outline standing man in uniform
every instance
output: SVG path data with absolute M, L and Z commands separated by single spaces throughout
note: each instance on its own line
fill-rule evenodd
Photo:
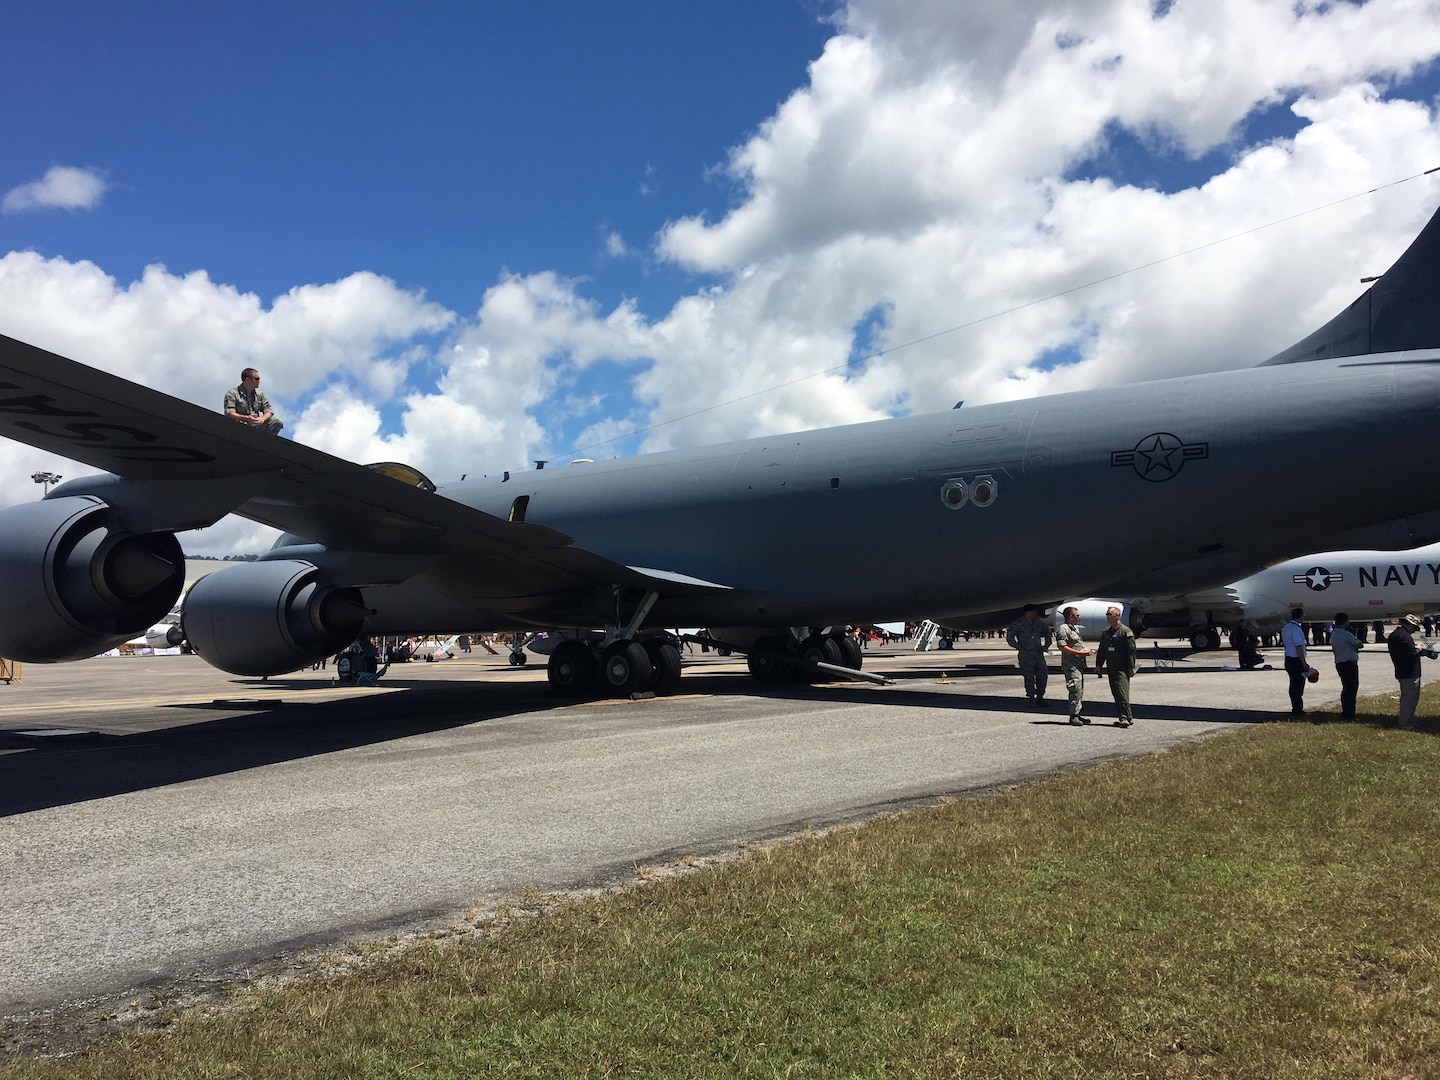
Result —
M 1107 629 L 1101 633 L 1096 652 L 1096 673 L 1108 671 L 1109 684 L 1117 712 L 1116 727 L 1127 728 L 1133 725 L 1129 696 L 1130 680 L 1137 671 L 1137 646 L 1133 631 L 1121 621 L 1121 608 L 1111 606 L 1106 609 Z
M 1406 614 L 1399 619 L 1397 627 L 1387 638 L 1387 648 L 1394 667 L 1395 676 L 1399 684 L 1398 726 L 1402 731 L 1420 731 L 1415 721 L 1415 713 L 1419 698 L 1421 685 L 1421 656 L 1436 658 L 1436 651 L 1432 649 L 1422 650 L 1417 647 L 1412 635 L 1422 627 L 1419 618 L 1412 614 Z
M 1310 666 L 1308 662 L 1305 630 L 1302 624 L 1304 613 L 1303 608 L 1295 607 L 1291 613 L 1291 619 L 1282 628 L 1281 637 L 1284 648 L 1284 665 L 1289 678 L 1289 693 L 1292 717 L 1304 715 L 1303 696 Z
M 1039 619 L 1039 607 L 1034 604 L 1028 604 L 1024 607 L 1022 616 L 1011 624 L 1006 635 L 1007 644 L 1018 650 L 1018 665 L 1023 677 L 1027 700 L 1032 706 L 1045 707 L 1044 699 L 1047 677 L 1045 653 L 1053 641 L 1050 627 Z
M 1340 697 L 1343 720 L 1352 721 L 1356 719 L 1356 705 L 1359 683 L 1358 652 L 1366 646 L 1350 629 L 1348 615 L 1343 612 L 1335 614 L 1331 640 L 1334 664 L 1342 687 Z
M 240 384 L 226 392 L 223 409 L 226 416 L 239 422 L 259 428 L 271 433 L 278 433 L 283 427 L 283 422 L 274 416 L 272 407 L 266 395 L 259 389 L 260 375 L 255 368 L 246 368 L 242 371 Z
M 1069 723 L 1073 726 L 1082 726 L 1090 723 L 1089 719 L 1081 715 L 1084 685 L 1085 659 L 1092 652 L 1085 646 L 1078 628 L 1080 613 L 1076 606 L 1068 606 L 1063 610 L 1064 622 L 1055 632 L 1055 639 L 1061 654 L 1062 670 L 1069 696 Z

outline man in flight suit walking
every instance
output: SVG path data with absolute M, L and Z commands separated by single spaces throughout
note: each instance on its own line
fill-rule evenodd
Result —
M 1043 707 L 1047 676 L 1045 654 L 1053 640 L 1050 627 L 1040 619 L 1038 605 L 1029 604 L 1024 607 L 1022 617 L 1011 623 L 1006 636 L 1007 644 L 1018 650 L 1018 665 L 1023 676 L 1026 696 L 1031 705 Z
M 1111 605 L 1106 611 L 1107 629 L 1101 633 L 1096 652 L 1096 674 L 1108 671 L 1109 684 L 1117 712 L 1116 727 L 1128 728 L 1134 723 L 1129 700 L 1129 683 L 1137 669 L 1137 647 L 1133 631 L 1120 621 L 1121 609 Z

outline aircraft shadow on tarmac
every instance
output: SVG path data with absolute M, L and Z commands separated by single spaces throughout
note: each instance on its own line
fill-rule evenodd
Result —
M 552 710 L 565 703 L 545 696 L 537 685 L 475 687 L 474 683 L 427 682 L 410 685 L 392 681 L 385 685 L 413 689 L 417 694 L 380 694 L 310 702 L 299 699 L 243 705 L 240 693 L 230 705 L 212 702 L 157 707 L 206 713 L 222 708 L 233 715 L 121 735 L 97 732 L 35 744 L 17 735 L 38 725 L 8 724 L 0 730 L 0 748 L 26 750 L 0 755 L 0 817 L 145 790 L 445 730 L 507 716 Z M 285 679 L 272 679 L 263 685 L 267 691 L 288 689 Z M 293 687 L 314 689 L 314 683 L 296 683 Z
M 315 683 L 272 679 L 263 685 L 268 692 L 294 690 L 298 698 L 242 705 L 243 696 L 232 701 L 159 706 L 156 711 L 183 710 L 201 714 L 223 708 L 230 715 L 191 723 L 163 724 L 151 730 L 121 735 L 94 732 L 37 744 L 17 734 L 35 724 L 0 727 L 0 749 L 22 750 L 0 755 L 0 817 L 120 795 L 509 717 L 544 713 L 586 703 L 549 694 L 543 683 L 493 683 L 386 680 L 381 686 L 410 691 L 307 702 L 300 695 Z M 936 691 L 937 672 L 926 668 L 910 673 L 893 669 L 898 684 L 882 688 L 843 683 L 760 687 L 745 675 L 697 672 L 687 674 L 681 693 L 689 696 L 746 694 L 753 697 L 835 703 L 936 708 L 1012 714 L 1026 709 L 1019 697 Z M 1140 706 L 1135 707 L 1136 718 L 1201 723 L 1251 723 L 1275 719 L 1275 712 L 1201 707 Z M 1033 715 L 1032 721 L 1065 723 L 1061 701 L 1050 712 Z M 1103 726 L 1109 720 L 1107 700 L 1091 718 Z M 973 671 L 974 676 L 1008 674 L 1003 668 Z M 664 697 L 636 706 L 664 708 Z

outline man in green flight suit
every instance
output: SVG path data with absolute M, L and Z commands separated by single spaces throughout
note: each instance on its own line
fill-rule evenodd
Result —
M 1096 652 L 1096 673 L 1108 672 L 1110 689 L 1117 708 L 1117 727 L 1128 728 L 1134 723 L 1128 695 L 1130 680 L 1137 670 L 1137 646 L 1133 631 L 1120 621 L 1121 609 L 1112 605 L 1106 610 L 1107 628 L 1101 633 Z

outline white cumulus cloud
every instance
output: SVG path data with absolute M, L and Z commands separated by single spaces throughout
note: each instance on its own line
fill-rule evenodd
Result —
M 699 213 L 667 223 L 656 238 L 657 257 L 720 282 L 678 304 L 654 329 L 676 352 L 662 351 L 640 382 L 659 417 L 673 416 L 765 386 L 785 386 L 773 395 L 655 431 L 653 447 L 909 408 L 917 410 L 1253 364 L 1311 330 L 1359 293 L 1358 277 L 1387 268 L 1440 202 L 1436 181 L 1419 181 L 1212 248 L 1206 245 L 1420 172 L 1440 162 L 1440 134 L 1432 104 L 1390 92 L 1440 57 L 1440 3 L 1410 0 L 1292 4 L 1275 0 L 1177 0 L 1162 11 L 1146 0 L 1027 0 L 1003 7 L 908 0 L 852 0 L 803 86 L 726 157 L 723 169 L 741 195 L 718 219 Z M 1294 137 L 1245 139 L 1249 121 L 1288 109 Z M 1197 253 L 1038 305 L 1033 302 L 1194 248 Z M 1174 176 L 1198 170 L 1170 188 L 1125 172 L 1126 156 Z M 839 374 L 798 380 L 879 347 L 893 351 Z M 681 345 L 691 340 L 715 363 L 697 363 Z
M 91 263 L 44 257 L 32 252 L 11 252 L 0 259 L 0 332 L 218 411 L 226 389 L 236 384 L 242 367 L 260 368 L 267 392 L 295 436 L 314 445 L 322 445 L 329 429 L 308 433 L 291 406 L 311 392 L 385 400 L 406 380 L 410 367 L 428 358 L 415 339 L 444 331 L 456 318 L 451 311 L 372 273 L 356 273 L 332 284 L 297 286 L 267 305 L 257 296 L 211 280 L 202 270 L 176 276 L 160 266 L 148 266 L 138 280 L 122 284 Z M 20 477 L 41 469 L 75 477 L 95 470 L 0 439 L 0 474 Z M 274 535 L 248 523 L 233 522 L 195 535 L 194 551 L 217 555 L 257 548 L 227 546 Z M 40 490 L 0 490 L 0 505 L 25 500 Z
M 91 209 L 98 205 L 109 185 L 102 175 L 94 168 L 54 165 L 40 179 L 14 187 L 0 201 L 0 212 L 9 213 L 47 209 L 66 209 L 70 210 Z

